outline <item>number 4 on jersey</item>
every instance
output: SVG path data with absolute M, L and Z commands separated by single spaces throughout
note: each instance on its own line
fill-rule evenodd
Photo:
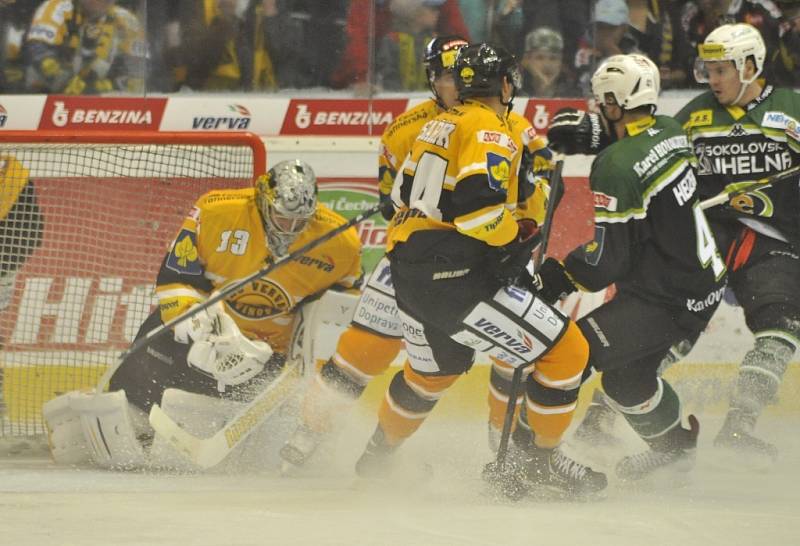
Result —
M 697 254 L 701 264 L 704 269 L 711 265 L 716 279 L 719 280 L 724 274 L 726 270 L 725 264 L 718 250 L 713 234 L 699 203 L 695 203 L 692 209 L 695 223 L 697 246 Z

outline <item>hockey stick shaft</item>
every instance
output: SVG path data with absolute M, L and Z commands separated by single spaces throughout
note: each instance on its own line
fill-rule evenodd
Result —
M 342 225 L 313 240 L 292 252 L 279 258 L 273 262 L 245 277 L 223 287 L 214 293 L 206 300 L 192 307 L 185 312 L 158 326 L 132 343 L 105 372 L 98 382 L 96 389 L 97 394 L 102 392 L 110 382 L 111 378 L 124 360 L 129 356 L 136 353 L 178 324 L 192 317 L 230 295 L 249 283 L 267 275 L 291 261 L 299 259 L 308 251 L 337 236 L 378 213 L 386 205 L 378 204 L 366 210 L 352 218 Z
M 548 198 L 544 221 L 541 230 L 542 242 L 538 253 L 534 261 L 535 266 L 534 271 L 540 266 L 544 259 L 548 244 L 556 206 L 560 197 L 559 193 L 563 184 L 562 177 L 564 160 L 559 158 L 556 163 L 550 183 L 550 193 Z M 525 366 L 520 366 L 514 369 L 508 395 L 508 401 L 502 430 L 497 452 L 496 464 L 500 469 L 504 465 L 508 450 L 508 445 L 516 409 L 518 393 L 521 389 L 523 375 Z
M 750 192 L 765 188 L 775 183 L 791 178 L 800 172 L 800 164 L 789 169 L 755 181 L 738 183 L 734 189 L 729 190 L 725 190 L 714 196 L 700 202 L 700 208 L 703 210 L 716 206 L 728 203 L 734 197 Z

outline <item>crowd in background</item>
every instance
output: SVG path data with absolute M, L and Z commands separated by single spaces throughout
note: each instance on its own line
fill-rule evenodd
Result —
M 697 46 L 711 30 L 726 22 L 746 22 L 758 27 L 768 46 L 767 80 L 778 85 L 800 87 L 800 0 L 0 0 L 0 93 L 54 93 L 79 94 L 208 91 L 276 92 L 285 89 L 329 88 L 350 90 L 359 97 L 386 91 L 422 91 L 428 88 L 421 59 L 425 43 L 435 35 L 456 34 L 473 41 L 490 41 L 514 52 L 524 70 L 524 94 L 539 97 L 588 96 L 590 76 L 602 58 L 619 53 L 642 52 L 655 61 L 661 70 L 663 88 L 693 88 L 693 67 Z

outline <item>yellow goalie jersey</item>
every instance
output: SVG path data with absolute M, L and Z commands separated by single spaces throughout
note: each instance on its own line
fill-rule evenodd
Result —
M 29 178 L 29 171 L 18 161 L 10 155 L 0 156 L 0 221 L 6 218 L 10 210 L 14 205 L 23 189 L 28 184 Z
M 395 243 L 406 241 L 414 231 L 436 229 L 456 230 L 466 235 L 481 240 L 492 246 L 501 246 L 508 243 L 516 236 L 518 229 L 512 210 L 516 208 L 518 195 L 518 172 L 521 150 L 518 139 L 512 136 L 513 129 L 505 116 L 501 116 L 479 101 L 469 101 L 441 114 L 424 126 L 413 146 L 409 160 L 405 163 L 402 182 L 393 188 L 392 199 L 399 211 L 391 224 L 387 247 L 390 252 Z
M 260 214 L 256 205 L 254 188 L 237 190 L 219 190 L 210 192 L 201 197 L 185 220 L 160 269 L 156 288 L 162 320 L 166 322 L 196 303 L 206 299 L 213 290 L 238 280 L 266 266 L 273 258 L 268 248 Z M 248 338 L 265 340 L 277 351 L 285 351 L 289 346 L 294 311 L 303 300 L 334 286 L 349 289 L 358 287 L 361 279 L 360 241 L 355 229 L 351 228 L 310 250 L 300 258 L 280 266 L 267 276 L 252 282 L 225 299 L 226 310 Z M 345 219 L 319 203 L 314 216 L 290 247 L 289 253 L 345 224 Z

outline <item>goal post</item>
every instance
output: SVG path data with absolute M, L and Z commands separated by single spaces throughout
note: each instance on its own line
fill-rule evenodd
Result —
M 130 343 L 155 303 L 153 285 L 160 263 L 182 221 L 198 197 L 211 189 L 248 186 L 266 170 L 266 152 L 260 138 L 249 133 L 129 132 L 90 132 L 0 131 L 0 386 L 0 436 L 33 436 L 43 433 L 41 405 L 57 394 L 71 390 L 93 387 L 100 375 Z

